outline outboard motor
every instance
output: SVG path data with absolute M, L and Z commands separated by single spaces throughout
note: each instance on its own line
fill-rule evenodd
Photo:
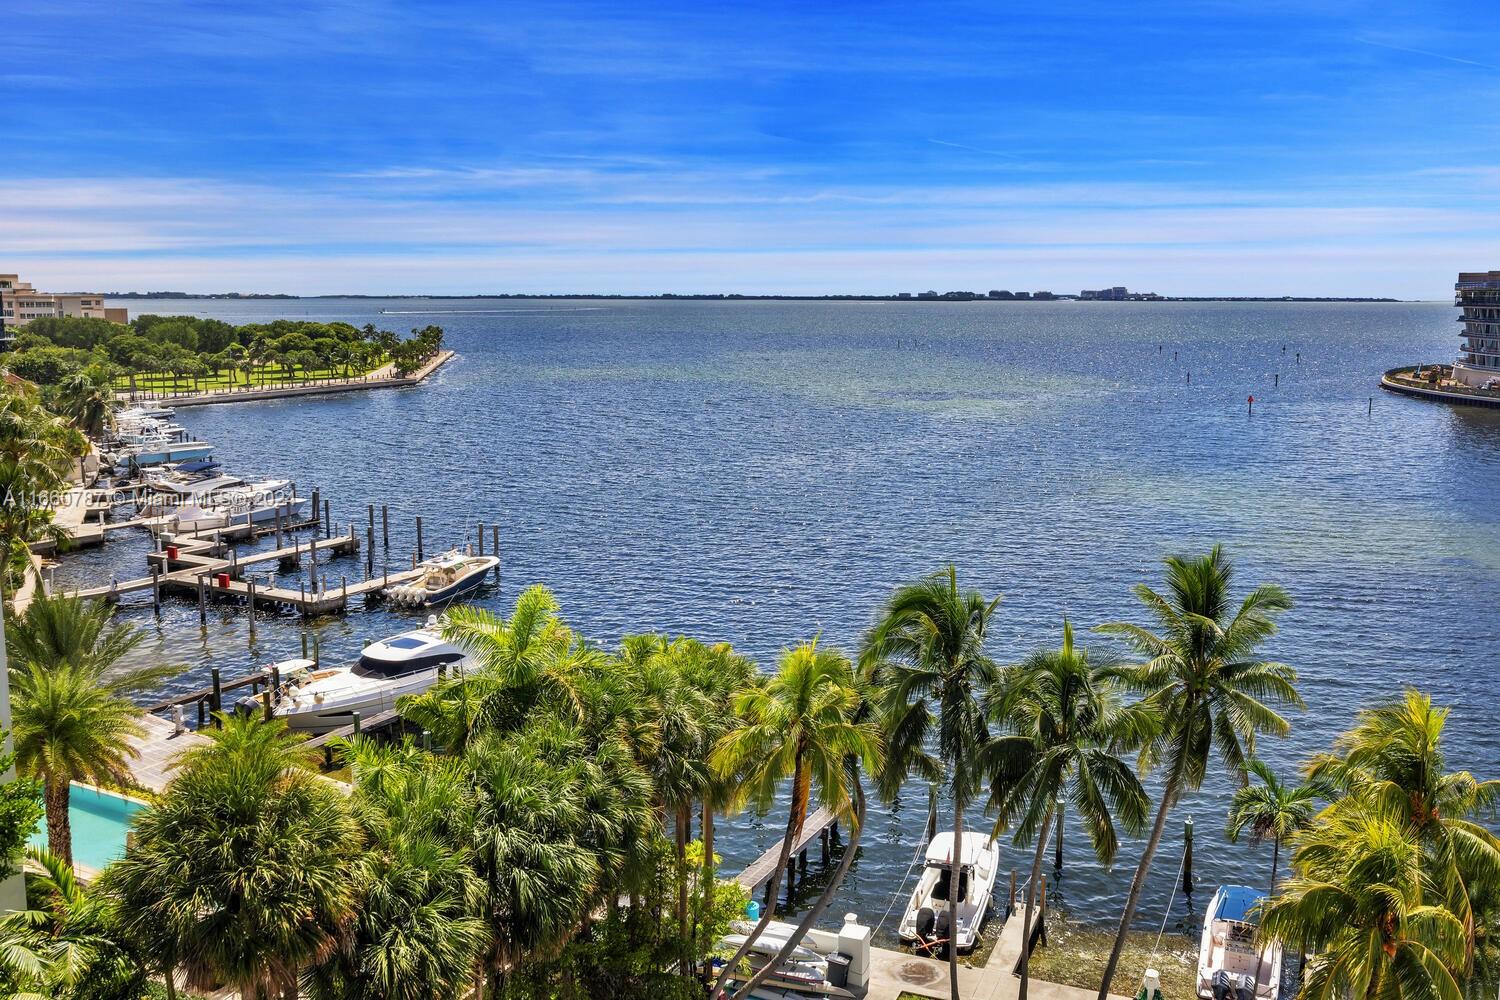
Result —
M 1253 977 L 1231 973 L 1225 970 L 1218 970 L 1213 974 L 1212 985 L 1214 1000 L 1255 1000 L 1255 989 Z
M 915 923 L 915 931 L 918 951 L 924 954 L 930 954 L 931 949 L 928 943 L 935 939 L 935 913 L 930 907 L 921 907 L 918 912 Z
M 950 910 L 946 909 L 937 915 L 936 924 L 934 930 L 934 935 L 936 940 L 937 954 L 939 958 L 947 958 L 950 950 L 956 947 L 956 943 L 952 939 L 953 930 Z

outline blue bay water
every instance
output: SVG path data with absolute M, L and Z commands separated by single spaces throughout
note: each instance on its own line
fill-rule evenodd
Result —
M 1007 662 L 1059 639 L 1064 614 L 1081 627 L 1116 619 L 1144 621 L 1130 588 L 1158 580 L 1161 555 L 1224 542 L 1236 561 L 1240 586 L 1275 580 L 1298 601 L 1267 653 L 1297 666 L 1309 710 L 1295 714 L 1291 739 L 1265 741 L 1261 752 L 1284 773 L 1348 726 L 1357 707 L 1414 683 L 1454 708 L 1447 735 L 1452 765 L 1500 777 L 1493 664 L 1500 642 L 1500 412 L 1442 407 L 1381 393 L 1378 373 L 1397 364 L 1452 358 L 1455 311 L 1447 304 L 876 303 L 329 299 L 324 301 L 130 301 L 132 312 L 192 312 L 244 323 L 280 317 L 372 323 L 400 331 L 437 322 L 460 355 L 422 388 L 184 410 L 178 416 L 238 475 L 287 477 L 332 499 L 334 521 L 364 529 L 367 503 L 390 504 L 393 566 L 410 563 L 413 518 L 422 515 L 428 551 L 472 537 L 479 523 L 502 525 L 504 581 L 479 599 L 500 610 L 533 581 L 553 587 L 574 626 L 604 644 L 629 631 L 660 630 L 731 642 L 769 667 L 782 647 L 816 636 L 852 651 L 894 585 L 955 562 L 963 584 L 1003 596 L 992 652 Z M 149 654 L 192 663 L 177 688 L 201 687 L 214 664 L 230 675 L 293 653 L 302 627 L 295 618 L 260 618 L 253 647 L 240 609 L 216 606 L 202 631 L 192 604 L 168 601 L 158 622 L 139 599 L 124 612 L 160 637 Z M 1221 843 L 1229 780 L 1217 773 L 1179 808 L 1142 907 L 1142 926 L 1160 923 L 1181 855 L 1180 819 L 1196 818 L 1198 907 L 1220 881 L 1267 882 L 1270 850 Z M 924 830 L 926 790 L 914 789 L 900 803 L 875 810 L 862 854 L 832 915 L 854 910 L 874 922 L 888 909 Z M 1061 893 L 1074 913 L 1105 922 L 1118 913 L 1137 853 L 1129 844 L 1113 872 L 1087 858 L 1081 831 L 1070 829 Z M 327 656 L 341 656 L 419 619 L 382 608 L 312 623 Z M 144 536 L 64 558 L 58 583 L 141 576 Z M 743 865 L 780 835 L 776 815 L 730 819 L 719 840 L 729 866 Z M 363 557 L 330 562 L 328 573 L 359 576 Z M 1028 860 L 1008 846 L 1006 867 Z

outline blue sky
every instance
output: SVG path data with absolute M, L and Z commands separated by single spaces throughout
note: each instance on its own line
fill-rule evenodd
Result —
M 331 292 L 796 292 L 1128 286 L 1167 293 L 1445 296 L 1457 270 L 1500 267 L 1500 21 L 1488 3 L 1252 3 L 865 4 L 190 3 L 2 0 L 5 43 L 0 61 L 0 270 L 19 270 L 41 287 Z

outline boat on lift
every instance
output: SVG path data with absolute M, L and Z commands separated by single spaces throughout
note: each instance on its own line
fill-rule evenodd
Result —
M 933 837 L 926 850 L 924 868 L 898 929 L 898 935 L 903 942 L 915 943 L 922 950 L 945 954 L 950 946 L 964 953 L 975 948 L 988 910 L 999 867 L 999 848 L 994 840 L 984 833 L 967 832 L 963 834 L 958 887 L 955 894 L 951 884 L 954 837 L 952 832 L 942 832 Z
M 386 588 L 383 593 L 394 604 L 415 607 L 429 607 L 445 603 L 480 586 L 487 574 L 499 565 L 499 558 L 492 556 L 477 555 L 455 549 L 418 564 L 417 568 L 423 572 L 416 580 Z
M 1241 885 L 1225 885 L 1219 887 L 1206 910 L 1200 942 L 1197 993 L 1202 1000 L 1278 1000 L 1282 969 L 1282 945 L 1275 940 L 1257 943 L 1257 912 L 1264 900 L 1264 894 L 1253 888 Z
M 277 662 L 265 670 L 268 677 L 276 678 L 280 685 L 271 691 L 271 714 L 284 719 L 291 730 L 319 733 L 351 725 L 356 710 L 365 719 L 395 708 L 399 696 L 425 692 L 445 673 L 462 673 L 473 661 L 462 649 L 442 639 L 438 617 L 430 616 L 422 628 L 404 632 L 368 645 L 355 662 L 329 668 L 309 659 L 297 658 Z M 265 711 L 261 695 L 241 699 L 242 705 L 255 711 Z

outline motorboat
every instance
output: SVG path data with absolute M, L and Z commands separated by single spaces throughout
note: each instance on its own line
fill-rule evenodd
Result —
M 272 715 L 283 718 L 292 730 L 320 733 L 350 725 L 356 710 L 365 719 L 395 708 L 399 696 L 424 692 L 447 672 L 462 673 L 471 662 L 467 653 L 443 639 L 437 617 L 432 615 L 424 626 L 369 644 L 356 662 L 331 668 L 302 657 L 281 661 L 266 669 L 267 676 L 279 679 L 279 686 L 271 692 Z M 242 704 L 256 711 L 265 710 L 261 695 L 242 699 Z
M 206 458 L 213 453 L 213 445 L 196 441 L 174 442 L 161 438 L 153 438 L 145 442 L 125 448 L 108 455 L 116 471 L 126 472 L 134 468 L 144 468 L 173 462 Z
M 383 592 L 388 599 L 399 605 L 426 607 L 445 603 L 481 585 L 486 574 L 499 566 L 499 559 L 493 556 L 475 555 L 455 549 L 420 563 L 416 567 L 423 572 L 416 580 L 386 588 Z
M 295 524 L 308 504 L 306 498 L 286 496 L 249 500 L 238 500 L 212 505 L 192 504 L 178 508 L 175 512 L 151 522 L 150 527 L 159 533 L 182 534 L 241 527 L 247 524 L 267 524 L 279 519 L 288 525 Z
M 999 847 L 990 836 L 976 832 L 963 833 L 956 909 L 952 903 L 951 878 L 955 836 L 950 832 L 942 832 L 933 837 L 926 850 L 924 868 L 898 929 L 902 941 L 915 943 L 925 951 L 945 952 L 950 945 L 965 953 L 975 947 L 988 910 L 999 867 Z
M 171 474 L 147 478 L 142 484 L 137 505 L 140 514 L 158 516 L 169 515 L 189 506 L 215 507 L 220 497 L 246 490 L 249 485 L 241 478 L 227 475 L 211 476 Z
M 1276 941 L 1257 942 L 1257 911 L 1264 900 L 1264 894 L 1254 888 L 1239 885 L 1220 886 L 1206 909 L 1199 953 L 1197 994 L 1205 1000 L 1278 1000 L 1282 969 L 1282 946 Z

